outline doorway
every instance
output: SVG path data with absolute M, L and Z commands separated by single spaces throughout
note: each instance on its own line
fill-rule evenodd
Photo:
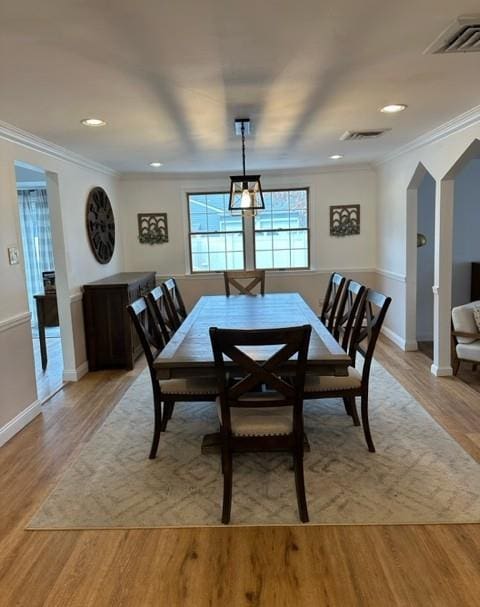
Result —
M 19 162 L 15 162 L 15 169 L 20 226 L 28 303 L 31 316 L 32 337 L 38 398 L 42 402 L 63 386 L 63 358 L 61 334 L 59 323 L 56 288 L 55 262 L 47 187 L 47 176 L 43 169 Z

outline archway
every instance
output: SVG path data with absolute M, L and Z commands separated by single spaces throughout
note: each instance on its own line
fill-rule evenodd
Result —
M 435 314 L 434 325 L 434 362 L 432 366 L 432 372 L 437 375 L 452 375 L 451 358 L 451 345 L 450 341 L 452 297 L 453 264 L 459 262 L 460 257 L 456 246 L 454 255 L 454 224 L 461 228 L 459 221 L 462 212 L 455 214 L 455 206 L 459 193 L 463 172 L 473 160 L 480 159 L 480 141 L 476 138 L 454 164 L 441 180 L 436 199 L 436 220 L 435 269 L 434 305 Z M 464 287 L 459 298 L 466 298 L 465 292 L 468 287 Z M 466 263 L 465 254 L 462 253 L 462 264 Z M 475 244 L 479 239 L 474 238 Z
M 433 339 L 433 327 L 434 323 L 433 306 L 434 260 L 435 222 L 435 180 L 423 164 L 419 163 L 407 188 L 407 210 L 406 301 L 406 337 L 405 350 L 417 350 L 419 341 L 431 343 Z M 419 232 L 424 238 L 418 238 Z

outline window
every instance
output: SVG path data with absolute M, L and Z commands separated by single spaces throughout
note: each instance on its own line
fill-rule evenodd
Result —
M 228 209 L 229 193 L 208 193 L 188 194 L 189 228 L 191 272 L 208 272 L 230 270 L 241 270 L 251 266 L 260 269 L 292 269 L 309 267 L 309 239 L 308 188 L 296 189 L 264 191 L 265 209 L 258 212 L 254 219 L 231 214 Z

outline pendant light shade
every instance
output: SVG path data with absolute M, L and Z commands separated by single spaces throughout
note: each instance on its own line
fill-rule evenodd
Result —
M 257 211 L 265 208 L 262 190 L 260 180 L 260 175 L 247 175 L 245 171 L 245 125 L 249 125 L 249 119 L 235 120 L 236 132 L 242 135 L 242 152 L 243 174 L 236 176 L 230 176 L 231 182 L 229 204 L 229 209 L 233 214 L 237 213 L 241 213 L 245 215 L 254 215 Z

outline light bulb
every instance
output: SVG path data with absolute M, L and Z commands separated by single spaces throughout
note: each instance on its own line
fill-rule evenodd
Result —
M 252 201 L 250 193 L 248 189 L 243 189 L 241 198 L 240 207 L 243 209 L 250 208 L 252 205 Z

